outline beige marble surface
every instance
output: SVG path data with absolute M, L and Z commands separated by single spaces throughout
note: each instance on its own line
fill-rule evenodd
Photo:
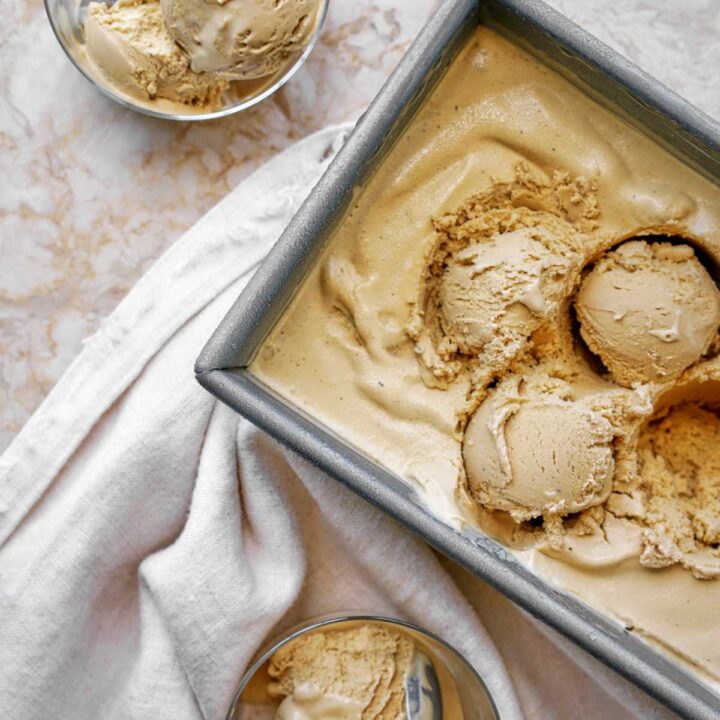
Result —
M 321 42 L 305 67 L 276 97 L 244 114 L 207 124 L 171 124 L 141 116 L 120 108 L 96 92 L 69 64 L 53 37 L 40 0 L 14 0 L 5 4 L 0 42 L 0 451 L 12 440 L 92 332 L 154 260 L 200 216 L 263 161 L 301 137 L 327 124 L 356 118 L 363 111 L 438 0 L 333 0 Z M 720 67 L 720 2 L 715 0 L 552 0 L 552 4 L 715 117 L 720 119 L 720 91 L 716 68 Z

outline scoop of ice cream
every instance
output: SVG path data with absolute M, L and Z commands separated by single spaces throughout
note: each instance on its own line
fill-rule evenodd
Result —
M 361 703 L 350 698 L 324 693 L 311 685 L 306 686 L 298 685 L 292 694 L 285 698 L 275 712 L 273 720 L 362 720 L 362 707 Z
M 98 68 L 119 90 L 142 100 L 165 99 L 183 104 L 213 107 L 219 103 L 220 97 L 228 87 L 228 80 L 192 71 L 187 58 L 171 39 L 164 26 L 159 0 L 119 0 L 109 7 L 101 3 L 90 3 L 84 27 L 87 52 Z
M 376 625 L 365 624 L 348 629 L 310 632 L 299 636 L 282 647 L 271 658 L 268 671 L 274 681 L 267 690 L 272 697 L 284 697 L 276 715 L 279 720 L 301 717 L 344 717 L 368 720 L 405 720 L 405 678 L 409 670 L 415 651 L 414 643 L 410 639 Z
M 720 406 L 706 406 L 695 402 L 681 404 L 667 410 L 657 418 L 647 423 L 640 434 L 638 448 L 640 480 L 645 497 L 642 564 L 651 567 L 664 567 L 678 563 L 689 569 L 699 578 L 720 578 Z
M 575 303 L 581 335 L 591 350 L 599 356 L 618 384 L 629 386 L 638 383 L 663 380 L 676 376 L 702 356 L 717 332 L 720 321 L 720 294 L 713 280 L 688 245 L 674 245 L 668 242 L 650 242 L 636 240 L 625 243 L 602 257 L 583 281 Z
M 167 28 L 171 36 L 190 57 L 192 69 L 198 72 L 215 72 L 231 79 L 249 80 L 273 74 L 306 46 L 317 21 L 319 0 L 189 0 L 162 0 L 162 8 Z
M 548 313 L 557 290 L 557 281 L 567 267 L 567 261 L 551 252 L 547 245 L 556 239 L 548 237 L 548 231 L 540 227 L 521 227 L 515 230 L 494 235 L 489 239 L 470 244 L 450 256 L 438 286 L 437 297 L 440 307 L 440 318 L 443 331 L 457 346 L 460 351 L 469 354 L 476 353 L 499 334 L 504 332 L 516 337 L 527 337 L 537 328 Z
M 502 374 L 541 334 L 546 348 L 567 341 L 566 327 L 556 329 L 568 296 L 573 290 L 576 274 L 581 269 L 589 232 L 593 230 L 599 213 L 594 183 L 556 171 L 550 177 L 523 161 L 516 166 L 514 180 L 497 183 L 465 199 L 457 208 L 431 219 L 436 232 L 436 242 L 427 259 L 426 274 L 406 330 L 414 342 L 423 380 L 427 386 L 445 388 L 465 370 L 469 355 L 479 359 L 473 371 L 478 386 Z
M 484 507 L 507 511 L 517 520 L 525 520 L 543 515 L 578 512 L 604 501 L 610 493 L 614 468 L 611 425 L 607 419 L 582 403 L 570 400 L 570 388 L 562 381 L 549 378 L 547 392 L 536 388 L 519 391 L 517 383 L 512 380 L 498 387 L 480 406 L 470 420 L 465 432 L 462 448 L 469 490 Z

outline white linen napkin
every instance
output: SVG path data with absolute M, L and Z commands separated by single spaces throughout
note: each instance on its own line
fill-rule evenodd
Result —
M 155 265 L 101 327 L 0 460 L 0 719 L 223 718 L 239 677 L 258 648 L 279 631 L 302 620 L 332 611 L 359 610 L 407 618 L 437 633 L 461 650 L 484 677 L 504 718 L 512 719 L 527 717 L 670 717 L 666 712 L 584 654 L 547 632 L 481 582 L 440 561 L 425 545 L 387 517 L 247 423 L 200 388 L 193 376 L 193 362 L 210 334 L 342 143 L 347 126 L 323 130 L 278 156 L 244 182 L 182 238 Z

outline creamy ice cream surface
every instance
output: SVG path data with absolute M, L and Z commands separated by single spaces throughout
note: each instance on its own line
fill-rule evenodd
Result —
M 720 189 L 569 82 L 488 29 L 480 27 L 419 110 L 373 176 L 354 198 L 326 250 L 253 360 L 251 372 L 280 395 L 331 428 L 347 442 L 407 481 L 432 511 L 457 529 L 478 528 L 500 541 L 534 572 L 606 613 L 720 689 L 720 583 L 718 579 L 717 431 L 720 426 L 720 299 L 711 269 L 720 262 Z
M 528 338 L 545 315 L 548 302 L 543 289 L 546 250 L 541 241 L 543 233 L 542 227 L 512 230 L 496 236 L 488 241 L 467 246 L 449 258 L 440 278 L 437 301 L 441 308 L 440 315 L 444 335 L 456 344 L 458 350 L 467 354 L 479 351 L 494 340 L 494 334 L 506 329 L 508 337 Z M 565 264 L 561 256 L 559 265 Z
M 159 0 L 119 0 L 111 6 L 95 2 L 89 4 L 84 28 L 87 52 L 97 67 L 119 90 L 136 99 L 147 101 L 162 99 L 184 106 L 193 106 L 211 109 L 218 105 L 221 96 L 229 87 L 226 79 L 192 70 L 188 59 L 169 36 L 164 24 Z
M 404 683 L 415 652 L 414 643 L 408 638 L 376 625 L 363 624 L 347 629 L 317 631 L 301 635 L 280 648 L 271 658 L 268 672 L 274 680 L 268 689 L 268 695 L 282 699 L 275 715 L 278 720 L 405 720 Z
M 519 521 L 541 516 L 575 513 L 603 502 L 610 494 L 614 470 L 612 425 L 602 414 L 581 402 L 574 402 L 572 388 L 564 381 L 541 375 L 521 384 L 518 378 L 511 378 L 489 394 L 470 420 L 463 439 L 463 454 L 469 488 L 473 496 L 486 507 L 506 511 Z
M 581 334 L 592 351 L 598 354 L 610 371 L 615 381 L 623 385 L 663 380 L 677 376 L 690 365 L 698 360 L 716 336 L 720 320 L 720 294 L 716 285 L 689 245 L 638 240 L 622 244 L 615 250 L 604 255 L 583 281 L 576 302 Z
M 487 379 L 528 349 L 533 333 L 552 323 L 569 292 L 581 258 L 582 233 L 594 227 L 597 209 L 592 183 L 558 172 L 548 179 L 533 173 L 529 165 L 520 163 L 513 182 L 495 184 L 487 191 L 471 196 L 456 209 L 433 219 L 438 240 L 428 263 L 423 293 L 409 328 L 426 370 L 433 375 L 432 383 L 441 385 L 454 378 L 472 357 Z M 524 197 L 524 204 L 518 204 L 512 198 Z
M 666 409 L 644 427 L 639 436 L 639 469 L 642 486 L 646 496 L 643 563 L 650 567 L 665 567 L 677 564 L 688 568 L 698 578 L 717 578 L 720 573 L 720 406 L 715 403 L 686 402 Z
M 182 114 L 219 109 L 230 96 L 227 91 L 232 90 L 235 100 L 253 97 L 272 85 L 288 67 L 300 57 L 321 20 L 320 0 L 117 0 L 111 6 L 96 1 L 89 4 L 84 25 L 86 53 L 99 73 L 120 92 L 148 107 Z
M 162 0 L 162 8 L 168 30 L 171 36 L 184 50 L 190 58 L 193 71 L 217 73 L 229 78 L 246 80 L 272 75 L 305 48 L 318 20 L 320 0 Z

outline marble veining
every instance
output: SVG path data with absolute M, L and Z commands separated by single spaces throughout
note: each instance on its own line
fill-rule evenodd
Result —
M 328 124 L 358 118 L 436 5 L 438 0 L 332 0 L 321 41 L 304 68 L 274 98 L 240 115 L 204 124 L 175 124 L 145 117 L 119 107 L 96 91 L 69 63 L 52 35 L 41 0 L 16 0 L 5 7 L 0 42 L 0 451 L 9 443 L 101 321 L 164 250 L 217 201 L 268 158 L 300 138 Z M 607 0 L 551 0 L 551 4 L 716 118 L 720 118 L 720 96 L 715 69 L 720 66 L 720 4 L 715 0 Z

